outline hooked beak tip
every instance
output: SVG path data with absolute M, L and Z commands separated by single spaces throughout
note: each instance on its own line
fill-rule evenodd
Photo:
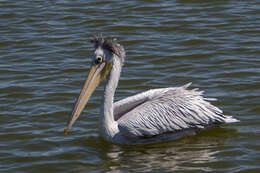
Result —
M 68 133 L 68 128 L 66 126 L 64 129 L 64 134 L 67 135 Z

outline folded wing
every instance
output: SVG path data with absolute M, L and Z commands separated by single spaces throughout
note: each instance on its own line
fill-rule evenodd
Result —
M 148 137 L 169 132 L 175 132 L 182 131 L 186 129 L 197 128 L 201 129 L 214 124 L 219 124 L 227 122 L 233 122 L 237 121 L 237 120 L 229 116 L 222 115 L 222 111 L 208 102 L 216 99 L 202 97 L 203 92 L 196 89 L 191 90 L 187 90 L 187 88 L 190 84 L 181 87 L 160 89 L 157 89 L 158 92 L 150 90 L 149 93 L 144 94 L 143 99 L 139 99 L 140 102 L 138 102 L 133 106 L 118 119 L 118 126 L 120 133 L 126 136 L 137 137 L 142 137 L 140 136 Z

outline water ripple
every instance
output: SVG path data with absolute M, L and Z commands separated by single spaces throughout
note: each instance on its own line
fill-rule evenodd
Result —
M 221 0 L 217 1 L 201 0 L 182 0 L 162 2 L 152 1 L 116 1 L 112 0 L 102 1 L 68 1 L 64 0 L 54 1 L 14 1 L 0 0 L 0 81 L 0 113 L 1 117 L 0 144 L 0 172 L 116 172 L 195 172 L 199 171 L 210 172 L 259 172 L 259 145 L 260 123 L 259 116 L 260 70 L 259 27 L 259 1 L 249 1 Z M 227 114 L 233 115 L 242 121 L 237 124 L 223 126 L 197 135 L 172 142 L 135 146 L 136 147 L 112 145 L 99 137 L 98 126 L 99 108 L 102 96 L 103 85 L 97 89 L 70 135 L 64 135 L 63 130 L 73 105 L 86 77 L 93 49 L 89 41 L 92 35 L 101 33 L 106 36 L 118 38 L 119 42 L 123 44 L 127 52 L 126 62 L 116 95 L 116 100 L 153 88 L 175 86 L 179 86 L 193 81 L 192 89 L 198 87 L 205 91 L 206 97 L 215 97 L 219 99 L 215 104 Z

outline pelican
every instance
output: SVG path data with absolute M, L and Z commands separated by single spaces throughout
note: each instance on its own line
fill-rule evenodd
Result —
M 113 143 L 122 144 L 136 144 L 169 140 L 174 140 L 184 136 L 195 135 L 198 131 L 225 123 L 231 123 L 240 121 L 230 116 L 224 115 L 220 109 L 214 106 L 209 102 L 217 99 L 203 97 L 203 92 L 196 89 L 188 89 L 190 83 L 180 87 L 174 87 L 154 89 L 149 90 L 124 99 L 114 103 L 114 97 L 120 76 L 121 70 L 125 60 L 125 49 L 114 39 L 107 39 L 101 36 L 95 36 L 91 41 L 94 45 L 94 55 L 92 58 L 90 71 L 74 107 L 64 131 L 67 135 L 69 129 L 79 117 L 84 108 L 96 87 L 100 84 L 101 81 L 105 80 L 103 103 L 101 107 L 101 113 L 99 123 L 100 134 L 104 139 Z

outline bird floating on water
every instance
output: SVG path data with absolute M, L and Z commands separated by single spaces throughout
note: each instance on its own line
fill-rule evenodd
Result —
M 106 39 L 101 36 L 95 36 L 91 42 L 94 44 L 95 51 L 92 59 L 91 66 L 88 76 L 73 109 L 64 132 L 67 133 L 69 128 L 71 127 L 80 115 L 92 94 L 101 81 L 106 80 L 104 90 L 103 103 L 101 107 L 100 124 L 100 128 L 101 136 L 106 140 L 114 143 L 123 144 L 136 144 L 178 139 L 179 137 L 194 135 L 199 131 L 204 129 L 225 123 L 231 123 L 240 121 L 230 116 L 223 115 L 220 109 L 212 105 L 209 101 L 217 100 L 213 98 L 204 98 L 202 95 L 203 92 L 196 89 L 188 90 L 190 83 L 180 87 L 174 87 L 154 89 L 149 90 L 124 99 L 114 103 L 114 97 L 120 76 L 121 70 L 125 60 L 125 51 L 122 45 L 111 39 Z

